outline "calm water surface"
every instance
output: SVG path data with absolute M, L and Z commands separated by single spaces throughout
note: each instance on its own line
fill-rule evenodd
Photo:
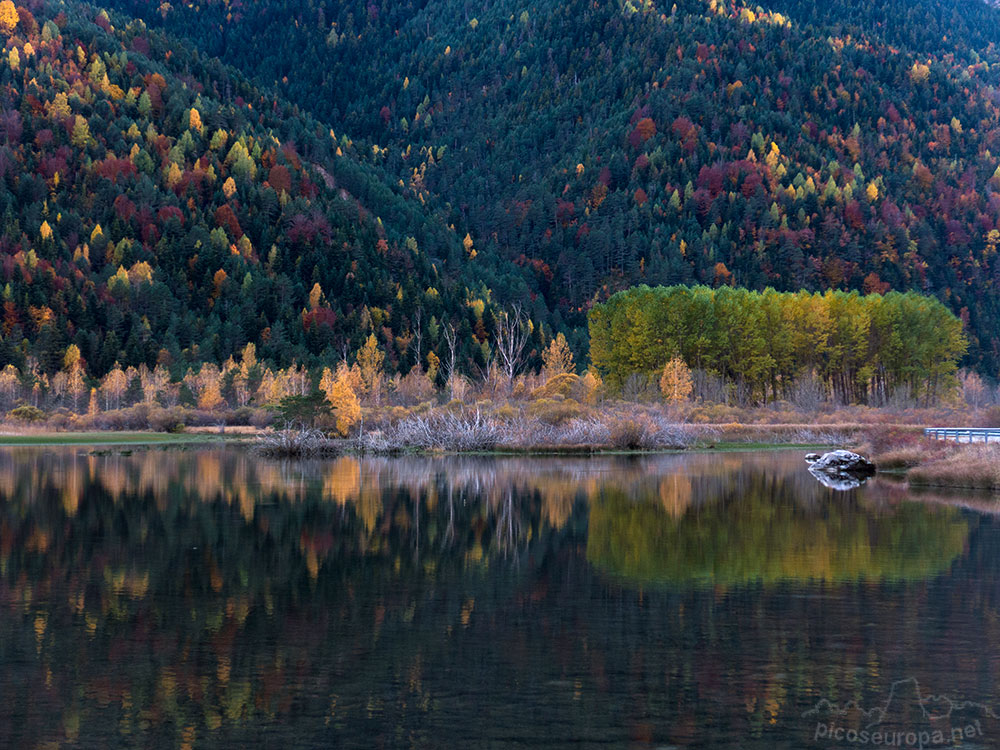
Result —
M 255 459 L 237 449 L 147 450 L 91 455 L 84 449 L 0 450 L 0 748 L 535 748 L 741 748 L 954 747 L 1000 747 L 1000 506 L 991 497 L 916 495 L 883 480 L 839 494 L 812 480 L 799 452 L 594 458 L 406 458 L 286 463 Z

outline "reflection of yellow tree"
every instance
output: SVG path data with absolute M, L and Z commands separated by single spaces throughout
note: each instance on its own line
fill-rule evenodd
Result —
M 66 467 L 63 473 L 63 481 L 60 493 L 63 507 L 68 516 L 72 516 L 76 514 L 84 490 L 83 485 L 83 474 L 75 460 Z
M 380 488 L 376 485 L 367 485 L 358 493 L 357 500 L 356 511 L 358 516 L 362 521 L 366 532 L 370 534 L 374 529 L 377 522 L 383 511 L 382 497 Z
M 541 509 L 543 518 L 553 529 L 561 529 L 570 517 L 574 504 L 578 487 L 575 483 L 556 478 L 546 477 L 539 477 L 536 486 L 541 496 L 542 502 Z
M 323 496 L 343 505 L 357 497 L 360 489 L 360 482 L 361 472 L 360 463 L 356 458 L 344 457 L 332 462 L 323 474 Z
M 690 478 L 682 474 L 672 474 L 664 477 L 660 480 L 659 495 L 662 506 L 670 517 L 676 519 L 683 515 L 691 503 L 692 489 Z

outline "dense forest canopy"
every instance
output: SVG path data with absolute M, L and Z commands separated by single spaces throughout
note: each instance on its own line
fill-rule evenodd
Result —
M 532 293 L 554 312 L 553 325 L 579 324 L 591 301 L 635 283 L 735 285 L 786 290 L 920 291 L 938 297 L 967 324 L 970 362 L 995 375 L 1000 366 L 997 244 L 1000 240 L 1000 116 L 1000 10 L 978 0 L 774 1 L 766 8 L 716 0 L 541 1 L 528 8 L 508 0 L 472 7 L 454 0 L 226 3 L 209 0 L 164 5 L 150 0 L 113 0 L 114 7 L 181 36 L 372 146 L 364 157 L 395 176 L 476 245 L 475 269 L 501 280 L 513 263 L 528 273 Z
M 435 349 L 444 354 L 443 328 L 454 328 L 457 359 L 467 368 L 485 364 L 495 305 L 481 274 L 471 275 L 462 239 L 389 178 L 381 167 L 362 160 L 352 139 L 247 82 L 238 72 L 149 30 L 141 20 L 115 25 L 106 12 L 77 4 L 0 2 L 0 35 L 6 47 L 0 67 L 0 361 L 36 384 L 71 366 L 94 377 L 117 369 L 168 367 L 179 378 L 191 364 L 221 364 L 253 346 L 257 357 L 281 366 L 334 364 L 374 335 L 391 372 L 427 367 Z M 516 297 L 524 283 L 502 292 Z
M 910 292 L 862 295 L 855 292 L 780 293 L 768 288 L 762 293 L 742 289 L 674 286 L 653 288 L 642 286 L 613 295 L 606 303 L 595 305 L 590 314 L 591 358 L 609 386 L 619 390 L 632 378 L 652 378 L 674 357 L 681 357 L 687 366 L 723 380 L 727 400 L 734 397 L 743 403 L 792 398 L 797 389 L 822 387 L 822 397 L 830 396 L 842 403 L 885 404 L 896 399 L 935 403 L 953 390 L 958 361 L 968 346 L 959 320 L 938 300 Z

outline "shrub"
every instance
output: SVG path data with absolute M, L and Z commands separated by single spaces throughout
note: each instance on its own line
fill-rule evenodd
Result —
M 434 384 L 419 365 L 413 367 L 406 376 L 400 379 L 396 387 L 395 396 L 402 405 L 411 405 L 426 401 L 434 397 L 435 393 Z
M 655 447 L 654 435 L 656 430 L 655 426 L 647 416 L 641 414 L 635 416 L 617 417 L 608 424 L 609 434 L 609 440 L 612 446 L 620 449 L 633 450 L 646 450 Z
M 552 377 L 543 385 L 533 390 L 530 395 L 532 399 L 550 399 L 557 395 L 567 398 L 573 395 L 583 395 L 577 392 L 582 391 L 581 384 L 581 379 L 577 375 L 570 373 L 561 373 Z
M 493 410 L 493 417 L 499 420 L 508 422 L 513 421 L 521 416 L 521 412 L 511 404 L 505 404 Z
M 360 445 L 363 449 L 373 452 L 392 452 L 408 449 L 443 450 L 448 451 L 480 451 L 491 450 L 507 441 L 507 425 L 483 414 L 479 408 L 472 412 L 464 413 L 440 412 L 430 416 L 411 416 L 381 431 L 368 433 L 361 438 Z
M 176 406 L 169 408 L 155 408 L 150 411 L 148 417 L 148 425 L 150 429 L 162 432 L 182 432 L 187 422 L 188 410 L 182 407 Z
M 560 400 L 552 399 L 541 399 L 532 403 L 528 408 L 528 415 L 548 424 L 555 425 L 562 424 L 570 420 L 579 418 L 583 412 L 583 408 L 578 402 L 571 399 Z
M 327 438 L 321 431 L 313 429 L 290 429 L 263 434 L 254 446 L 254 451 L 260 455 L 269 457 L 290 458 L 304 458 L 335 455 L 340 452 L 337 443 Z
M 31 423 L 43 421 L 46 417 L 45 412 L 34 406 L 27 404 L 23 404 L 16 407 L 9 412 L 8 417 L 18 421 Z

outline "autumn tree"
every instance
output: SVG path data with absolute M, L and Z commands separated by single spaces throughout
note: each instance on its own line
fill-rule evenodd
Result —
M 79 347 L 71 343 L 67 348 L 64 355 L 62 372 L 65 376 L 65 393 L 72 399 L 74 411 L 79 411 L 80 399 L 86 392 L 84 365 Z
M 563 373 L 572 373 L 575 368 L 573 356 L 564 335 L 560 332 L 551 341 L 549 345 L 542 353 L 543 371 L 546 377 L 550 378 Z
M 365 343 L 359 351 L 357 357 L 357 362 L 366 391 L 376 404 L 380 402 L 382 383 L 384 375 L 383 366 L 385 355 L 380 347 L 374 334 L 370 334 Z
M 170 377 L 169 372 L 163 364 L 157 364 L 155 368 L 151 371 L 147 369 L 140 369 L 140 384 L 143 396 L 143 402 L 147 404 L 153 404 L 159 394 L 163 393 L 166 389 L 170 381 Z
M 104 377 L 101 384 L 101 390 L 104 395 L 105 401 L 105 410 L 118 409 L 121 405 L 121 398 L 125 391 L 128 385 L 125 374 L 117 360 L 113 367 Z
M 21 386 L 20 379 L 20 375 L 16 367 L 11 364 L 7 364 L 0 372 L 0 396 L 3 400 L 4 408 L 7 409 L 11 408 L 16 401 Z
M 233 379 L 233 386 L 238 406 L 242 407 L 247 405 L 252 395 L 250 382 L 257 365 L 256 354 L 256 345 L 251 341 L 244 348 L 241 355 L 241 361 Z
M 342 370 L 338 369 L 337 373 L 332 372 L 329 367 L 324 369 L 320 381 L 320 389 L 325 395 L 327 401 L 334 411 L 334 416 L 337 430 L 342 436 L 346 436 L 351 428 L 361 419 L 361 409 L 360 402 L 354 390 L 351 386 L 346 367 Z
M 19 21 L 19 16 L 16 8 L 14 4 L 11 0 L 3 0 L 0 3 L 0 31 L 8 35 L 13 33 Z
M 191 108 L 189 115 L 189 122 L 188 124 L 189 128 L 201 134 L 203 128 L 202 121 L 199 111 L 195 108 Z
M 209 363 L 204 363 L 196 374 L 189 371 L 184 380 L 196 397 L 198 409 L 213 410 L 223 405 L 224 401 L 221 391 L 221 374 L 219 369 L 216 365 Z
M 659 386 L 666 402 L 671 405 L 677 405 L 689 400 L 692 390 L 692 379 L 690 370 L 683 360 L 678 357 L 672 357 L 664 367 L 659 382 Z

